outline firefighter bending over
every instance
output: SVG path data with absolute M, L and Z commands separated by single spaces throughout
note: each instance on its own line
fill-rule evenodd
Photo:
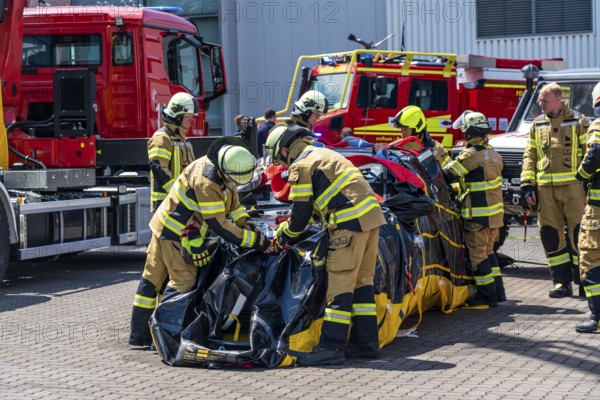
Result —
M 464 237 L 477 290 L 476 295 L 467 301 L 467 306 L 478 306 L 487 305 L 495 308 L 498 303 L 506 300 L 502 277 L 498 261 L 494 251 L 494 245 L 499 235 L 499 228 L 503 226 L 502 170 L 503 166 L 502 158 L 487 142 L 487 136 L 492 130 L 483 114 L 471 111 L 465 111 L 454 124 L 464 132 L 467 144 L 454 161 L 450 162 L 444 170 L 444 175 L 450 183 L 458 178 L 460 183 L 461 215 L 463 219 Z
M 572 295 L 573 268 L 578 271 L 577 243 L 581 220 L 585 206 L 585 194 L 582 186 L 574 176 L 582 159 L 588 123 L 584 115 L 575 116 L 566 103 L 561 101 L 562 91 L 558 83 L 552 82 L 545 85 L 539 92 L 538 101 L 543 113 L 532 122 L 523 160 L 523 169 L 521 175 L 521 188 L 527 201 L 530 206 L 537 206 L 541 240 L 545 251 L 554 288 L 549 291 L 549 298 L 560 298 Z M 567 226 L 569 243 L 565 239 L 565 221 Z
M 240 247 L 264 251 L 269 249 L 270 241 L 259 233 L 239 200 L 236 187 L 250 182 L 254 176 L 256 161 L 250 152 L 248 144 L 240 138 L 224 137 L 215 141 L 210 147 L 207 155 L 191 163 L 177 179 L 169 193 L 150 221 L 150 227 L 153 234 L 148 248 L 145 269 L 136 294 L 132 312 L 130 345 L 150 346 L 151 339 L 148 322 L 156 306 L 156 292 L 165 278 L 163 271 L 167 270 L 170 279 L 165 290 L 164 299 L 176 294 L 189 292 L 195 284 L 198 269 L 208 264 L 210 257 L 210 250 L 205 242 L 208 235 L 211 232 Z
M 278 236 L 273 240 L 280 246 L 297 238 L 305 228 L 313 215 L 327 222 L 330 232 L 326 265 L 328 276 L 327 302 L 319 345 L 311 352 L 300 355 L 297 360 L 299 365 L 336 365 L 344 363 L 346 356 L 376 358 L 380 356 L 376 310 L 373 282 L 378 248 L 379 226 L 387 223 L 373 191 L 360 172 L 350 161 L 332 150 L 314 147 L 310 130 L 297 125 L 288 127 L 280 126 L 273 129 L 268 137 L 265 149 L 273 157 L 274 162 L 288 167 L 288 181 L 291 187 L 289 198 L 293 203 L 289 223 L 279 227 Z
M 409 105 L 398 112 L 393 120 L 393 126 L 397 129 L 401 129 L 402 137 L 404 139 L 411 137 L 416 137 L 422 142 L 423 148 L 419 147 L 418 143 L 414 142 L 410 142 L 403 146 L 405 149 L 420 151 L 430 148 L 435 158 L 440 164 L 442 168 L 445 168 L 451 160 L 446 150 L 443 145 L 431 137 L 427 130 L 427 122 L 423 111 L 418 107 L 413 105 Z
M 186 133 L 199 111 L 198 101 L 188 93 L 177 93 L 172 97 L 167 106 L 162 112 L 162 120 L 165 126 L 157 130 L 148 142 L 148 152 L 151 175 L 151 211 L 155 211 L 166 196 L 169 190 L 183 169 L 195 159 L 191 144 L 186 142 Z
M 583 181 L 587 188 L 587 202 L 581 225 L 578 243 L 580 260 L 580 276 L 591 314 L 589 319 L 576 325 L 576 331 L 582 333 L 591 333 L 600 330 L 600 249 L 598 245 L 600 241 L 600 119 L 596 118 L 587 131 L 587 153 L 576 174 L 577 179 Z M 600 117 L 600 82 L 593 88 L 592 98 L 595 115 Z

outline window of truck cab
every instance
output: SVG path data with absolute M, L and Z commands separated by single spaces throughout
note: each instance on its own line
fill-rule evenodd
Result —
M 575 114 L 584 114 L 589 120 L 593 120 L 595 118 L 591 100 L 592 96 L 591 93 L 597 81 L 591 81 L 589 82 L 579 82 L 559 83 L 562 90 L 562 101 L 566 103 Z M 529 122 L 533 121 L 543 113 L 538 102 L 539 92 L 543 85 L 538 85 L 527 110 L 526 116 L 525 120 Z
M 171 36 L 164 37 L 165 67 L 171 83 L 183 86 L 193 95 L 198 97 L 202 95 L 203 91 L 200 68 L 200 62 L 198 58 L 198 53 L 197 49 L 184 40 Z
M 101 54 L 101 36 L 98 34 L 70 34 L 68 35 L 26 35 L 23 37 L 22 58 L 22 63 L 23 67 L 46 67 L 77 66 L 100 66 L 102 61 Z
M 328 101 L 329 109 L 343 108 L 347 107 L 349 97 L 352 85 L 353 74 L 350 74 L 349 82 L 346 91 L 344 100 L 342 103 L 341 98 L 348 73 L 344 72 L 345 73 L 322 74 L 311 76 L 310 86 L 309 90 L 316 90 L 322 93 Z

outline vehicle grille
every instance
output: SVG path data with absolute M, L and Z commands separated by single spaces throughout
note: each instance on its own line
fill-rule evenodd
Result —
M 523 162 L 523 153 L 497 151 L 502 156 L 504 164 L 503 173 L 503 177 L 508 179 L 515 178 L 520 178 Z

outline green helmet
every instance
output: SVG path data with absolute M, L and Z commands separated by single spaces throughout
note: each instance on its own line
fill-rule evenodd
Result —
M 326 114 L 328 110 L 328 102 L 325 96 L 320 92 L 316 90 L 309 90 L 302 95 L 299 100 L 294 103 L 297 109 L 304 113 L 311 112 L 318 112 L 324 114 Z
M 240 185 L 245 185 L 252 181 L 256 167 L 256 161 L 253 155 L 245 147 L 230 145 L 225 145 L 220 148 L 217 154 L 217 161 L 219 170 L 229 179 Z
M 596 107 L 600 105 L 600 83 L 596 84 L 592 92 L 592 103 L 593 107 Z
M 405 107 L 397 113 L 393 120 L 393 126 L 396 128 L 409 128 L 414 129 L 415 133 L 420 133 L 425 129 L 427 124 L 425 116 L 422 110 L 418 106 L 410 105 Z
M 199 104 L 195 97 L 187 93 L 181 92 L 173 95 L 168 104 L 167 107 L 162 110 L 162 117 L 165 122 L 179 126 L 181 125 L 184 115 L 189 114 L 197 115 L 199 112 Z
M 287 130 L 287 126 L 282 125 L 275 127 L 270 131 L 265 144 L 265 149 L 266 153 L 275 159 L 279 153 L 281 149 L 280 143 L 282 136 L 285 132 Z

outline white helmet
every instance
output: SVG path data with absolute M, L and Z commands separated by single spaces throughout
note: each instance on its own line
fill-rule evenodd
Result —
M 167 123 L 174 124 L 178 126 L 181 125 L 184 115 L 189 114 L 197 115 L 199 112 L 199 104 L 195 97 L 185 92 L 180 92 L 173 95 L 165 109 L 163 109 L 162 114 L 163 120 Z
M 309 90 L 302 95 L 299 100 L 294 103 L 297 109 L 304 113 L 311 112 L 318 112 L 326 115 L 328 108 L 328 102 L 325 96 L 320 92 L 316 90 Z
M 596 84 L 592 92 L 592 105 L 595 107 L 600 106 L 600 83 L 599 83 L 597 84 Z

